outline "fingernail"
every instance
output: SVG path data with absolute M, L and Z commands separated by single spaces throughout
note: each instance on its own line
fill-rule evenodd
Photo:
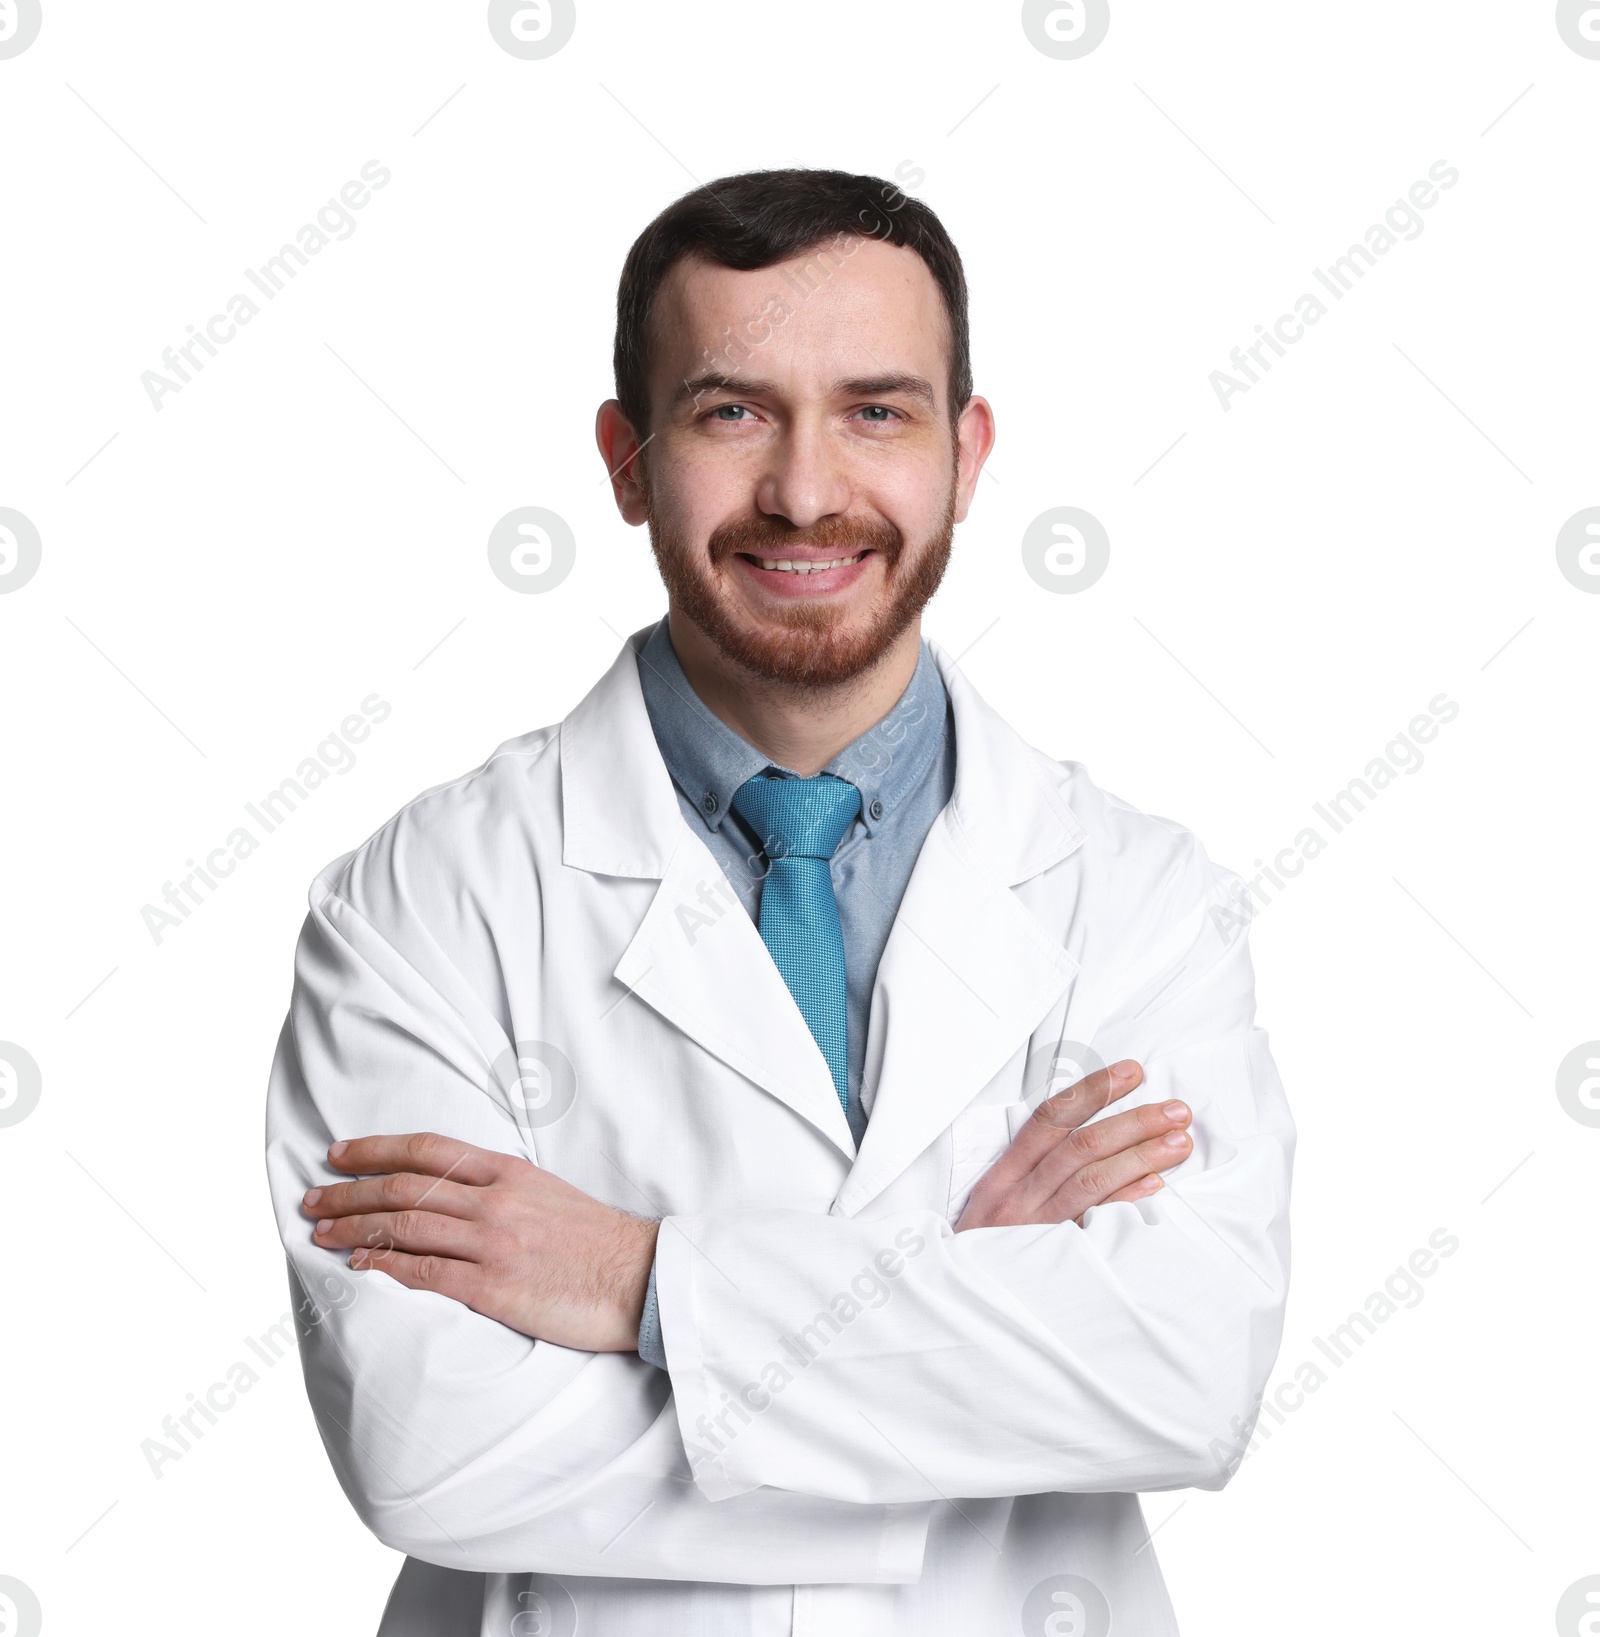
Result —
M 331 1145 L 328 1151 L 329 1157 L 333 1159 L 339 1158 L 348 1146 L 348 1141 L 341 1140 Z
M 1164 1184 L 1161 1178 L 1156 1175 L 1148 1178 L 1142 1188 L 1143 1194 L 1150 1194 L 1162 1188 Z
M 368 1253 L 364 1250 L 356 1250 L 350 1255 L 349 1264 L 352 1268 L 359 1268 L 364 1267 Z
M 322 1189 L 314 1188 L 307 1191 L 302 1201 L 306 1208 L 313 1208 L 321 1197 Z
M 1175 1150 L 1187 1147 L 1189 1140 L 1186 1133 L 1180 1131 L 1167 1134 L 1162 1140 L 1163 1146 Z
M 1177 1120 L 1186 1116 L 1188 1112 L 1186 1105 L 1180 1101 L 1172 1101 L 1163 1105 L 1162 1112 L 1165 1117 L 1171 1120 Z
M 1112 1072 L 1113 1079 L 1119 1085 L 1127 1085 L 1135 1078 L 1139 1065 L 1132 1060 L 1124 1060 L 1114 1066 Z
M 324 1219 L 317 1222 L 315 1232 L 319 1234 L 325 1234 L 330 1231 L 333 1225 L 332 1221 Z

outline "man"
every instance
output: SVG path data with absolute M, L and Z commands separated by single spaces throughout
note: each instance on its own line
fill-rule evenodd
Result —
M 308 1389 L 338 1479 L 378 1538 L 407 1553 L 381 1636 L 589 1632 L 691 1637 L 1167 1633 L 1176 1629 L 1135 1491 L 1224 1484 L 1248 1436 L 1282 1330 L 1293 1126 L 1253 1005 L 1253 974 L 1228 887 L 1189 830 L 1140 813 L 1020 741 L 919 629 L 995 436 L 990 405 L 972 394 L 962 263 L 934 214 L 867 176 L 789 170 L 728 178 L 679 199 L 633 245 L 618 292 L 617 398 L 601 407 L 596 434 L 624 520 L 647 524 L 669 602 L 564 722 L 503 744 L 479 770 L 423 793 L 314 882 L 269 1096 L 268 1169 L 297 1302 Z

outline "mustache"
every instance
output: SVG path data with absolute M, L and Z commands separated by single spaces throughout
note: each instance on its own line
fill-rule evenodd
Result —
M 867 549 L 882 553 L 891 568 L 904 549 L 904 535 L 891 520 L 829 516 L 802 530 L 772 518 L 756 516 L 721 526 L 710 535 L 707 551 L 712 564 L 720 564 L 739 554 L 770 558 L 779 557 L 796 548 L 818 548 L 840 556 L 850 556 Z

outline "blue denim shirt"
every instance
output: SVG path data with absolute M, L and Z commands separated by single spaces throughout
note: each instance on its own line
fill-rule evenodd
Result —
M 872 987 L 898 908 L 925 838 L 955 789 L 955 735 L 948 694 L 925 642 L 912 678 L 895 707 L 830 761 L 824 770 L 856 785 L 861 794 L 861 812 L 841 839 L 830 864 L 845 946 L 848 1047 L 847 1119 L 858 1147 L 870 1113 L 871 1090 L 861 1084 Z M 747 780 L 774 764 L 714 714 L 694 692 L 678 661 L 663 617 L 638 654 L 640 681 L 653 730 L 687 823 L 701 835 L 751 919 L 758 921 L 765 861 L 760 840 L 731 805 L 733 793 Z M 653 1267 L 638 1344 L 641 1356 L 664 1369 Z

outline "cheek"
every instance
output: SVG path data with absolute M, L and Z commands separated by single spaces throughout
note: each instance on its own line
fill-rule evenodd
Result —
M 927 541 L 940 532 L 944 521 L 949 489 L 947 482 L 924 484 L 907 483 L 879 491 L 876 497 L 877 508 L 899 528 L 908 545 L 915 546 Z
M 652 498 L 657 511 L 672 523 L 678 532 L 704 539 L 719 522 L 750 512 L 755 478 L 754 469 L 729 457 L 729 452 L 702 449 L 675 450 L 663 459 L 652 480 Z
M 946 444 L 929 439 L 926 444 L 874 451 L 881 458 L 863 463 L 857 477 L 860 493 L 905 530 L 909 538 L 922 538 L 934 530 L 942 520 L 957 477 L 953 453 Z

